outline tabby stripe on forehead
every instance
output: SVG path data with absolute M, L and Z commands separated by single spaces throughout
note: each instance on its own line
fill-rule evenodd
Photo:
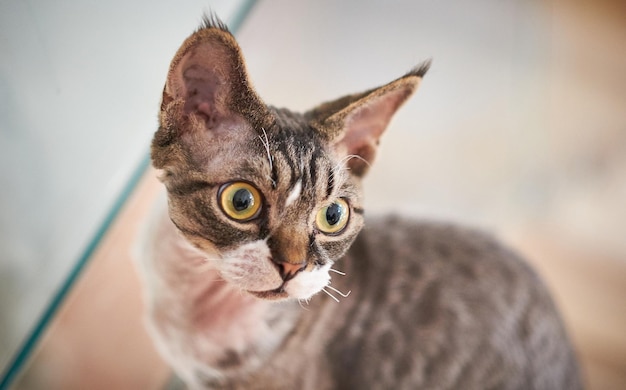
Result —
M 312 164 L 310 155 L 306 157 L 308 158 L 303 158 L 302 174 L 300 179 L 302 183 L 302 187 L 305 188 L 309 188 L 310 182 L 309 184 L 310 179 L 309 174 L 308 176 L 307 172 L 310 172 L 310 167 Z M 308 165 L 309 169 L 306 169 Z M 312 184 L 311 187 L 313 187 Z
M 288 155 L 286 150 L 280 149 L 278 149 L 275 154 L 277 158 L 279 155 L 289 168 L 290 170 L 290 187 L 294 185 L 296 180 L 297 180 L 297 167 L 294 162 L 292 158 Z
M 320 151 L 316 149 L 312 154 L 311 159 L 310 170 L 311 188 L 316 188 L 318 180 L 317 176 L 318 170 L 318 163 L 321 157 L 321 155 Z
M 334 189 L 335 182 L 334 177 L 334 173 L 331 167 L 328 171 L 327 181 L 327 185 L 326 198 L 330 198 L 333 193 Z

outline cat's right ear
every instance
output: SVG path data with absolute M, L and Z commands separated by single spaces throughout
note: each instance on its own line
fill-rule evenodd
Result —
M 209 141 L 215 137 L 230 136 L 239 129 L 262 128 L 271 116 L 249 82 L 243 57 L 239 45 L 224 23 L 215 16 L 204 16 L 202 26 L 182 44 L 171 63 L 163 93 L 160 114 L 160 126 L 153 139 L 152 148 L 153 165 L 158 168 L 163 168 L 176 159 L 176 152 L 179 148 L 172 148 L 182 138 L 191 138 L 188 142 Z

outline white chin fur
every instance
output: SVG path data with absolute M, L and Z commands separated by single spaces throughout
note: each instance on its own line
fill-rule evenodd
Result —
M 286 285 L 285 290 L 289 295 L 291 297 L 301 300 L 305 300 L 310 298 L 314 295 L 319 292 L 330 283 L 330 279 L 329 270 L 332 265 L 328 264 L 309 272 L 305 271 L 300 273 Z

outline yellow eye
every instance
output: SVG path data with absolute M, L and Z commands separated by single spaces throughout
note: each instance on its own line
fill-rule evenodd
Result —
M 258 216 L 262 202 L 261 196 L 258 190 L 248 183 L 242 182 L 234 182 L 222 186 L 219 191 L 218 196 L 220 207 L 227 216 L 237 221 L 245 222 Z
M 316 219 L 316 224 L 319 230 L 324 233 L 329 234 L 339 233 L 347 224 L 349 217 L 349 207 L 346 201 L 342 199 L 337 199 L 336 201 L 320 209 L 317 214 Z

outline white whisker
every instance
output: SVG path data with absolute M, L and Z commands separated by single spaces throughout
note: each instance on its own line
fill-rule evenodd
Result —
M 332 268 L 329 268 L 329 271 L 336 273 L 340 275 L 344 276 L 347 274 L 343 272 Z
M 364 162 L 366 165 L 371 166 L 370 162 L 365 159 L 362 157 L 358 155 L 348 155 L 349 159 L 346 161 L 348 161 L 353 158 L 356 158 Z
M 261 129 L 263 133 L 264 138 L 263 139 L 260 135 L 259 138 L 266 150 L 269 163 L 270 171 L 270 173 L 273 169 L 273 161 L 270 150 L 269 145 L 269 140 L 266 132 L 264 128 L 262 126 Z M 276 183 L 270 175 L 270 180 L 275 187 Z
M 332 298 L 334 300 L 337 302 L 340 302 L 338 298 L 333 295 L 328 291 L 324 288 L 323 287 L 322 291 Z
M 302 299 L 298 299 L 298 302 L 300 306 L 303 310 L 310 311 L 310 310 L 303 305 L 302 301 L 303 301 Z M 304 300 L 307 304 L 308 306 L 308 300 Z
M 348 155 L 344 157 L 336 164 L 336 165 L 333 170 L 333 171 L 337 170 L 338 171 L 349 170 L 350 168 L 346 166 L 348 165 L 347 164 L 351 159 L 356 158 L 362 161 L 368 165 L 370 167 L 370 163 L 359 155 Z
M 353 158 L 360 158 L 359 156 L 353 155 L 347 155 L 339 160 L 335 165 L 330 171 L 328 178 L 329 182 L 334 182 L 334 188 L 337 189 L 342 187 L 342 183 L 347 179 L 347 174 L 343 172 L 347 172 L 350 170 L 347 166 L 347 161 Z
M 329 285 L 325 286 L 337 293 L 341 296 L 345 298 L 349 296 L 351 292 L 351 290 L 346 293 L 344 293 L 337 289 Z

